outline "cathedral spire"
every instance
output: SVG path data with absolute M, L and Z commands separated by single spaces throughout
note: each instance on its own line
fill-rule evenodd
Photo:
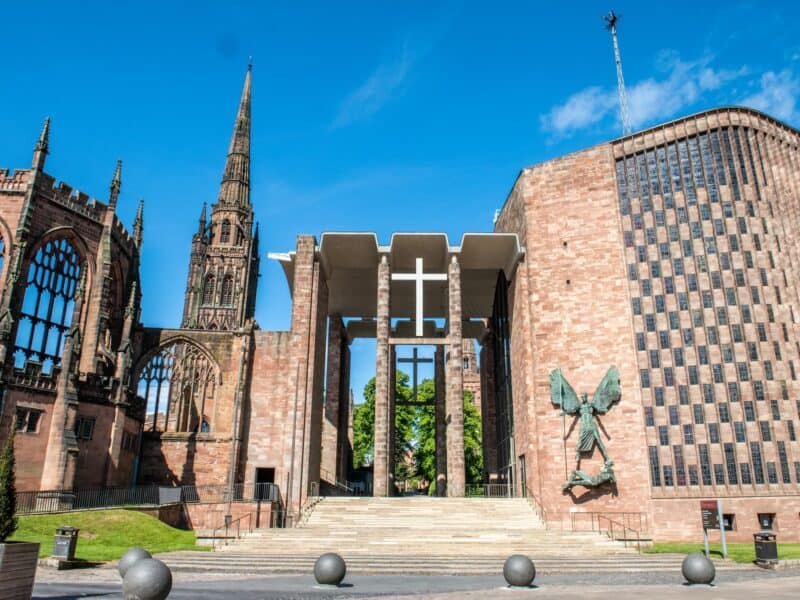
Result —
M 32 163 L 32 168 L 36 170 L 42 171 L 45 164 L 45 159 L 49 149 L 49 138 L 50 124 L 51 120 L 48 115 L 45 120 L 39 137 L 35 146 Z
M 246 75 L 241 98 L 233 130 L 219 194 L 218 203 L 222 205 L 231 205 L 243 208 L 249 207 L 250 147 L 251 112 L 251 73 L 252 67 L 250 63 Z
M 121 176 L 122 160 L 117 160 L 115 171 L 110 185 L 109 202 L 109 209 L 113 212 L 116 206 L 117 200 L 121 190 Z
M 132 233 L 134 242 L 137 248 L 141 248 L 143 237 L 143 217 L 144 199 L 140 199 L 136 215 L 133 226 L 133 233 Z

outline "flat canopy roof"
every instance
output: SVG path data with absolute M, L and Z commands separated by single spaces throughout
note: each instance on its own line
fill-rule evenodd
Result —
M 386 256 L 392 273 L 415 273 L 417 259 L 422 258 L 424 274 L 446 274 L 451 257 L 456 257 L 461 266 L 462 300 L 462 319 L 491 317 L 497 275 L 501 269 L 509 280 L 524 252 L 516 234 L 500 233 L 464 233 L 460 246 L 451 246 L 445 233 L 394 233 L 388 246 L 379 245 L 376 233 L 342 232 L 327 232 L 322 234 L 316 253 L 329 289 L 329 314 L 338 314 L 347 317 L 371 318 L 376 316 L 377 302 L 377 269 L 382 256 Z M 391 314 L 393 318 L 414 318 L 416 305 L 415 281 L 394 281 L 391 285 Z M 424 318 L 446 318 L 448 314 L 448 281 L 424 281 Z M 293 295 L 293 287 L 295 252 L 283 253 L 270 253 L 268 257 L 280 261 Z

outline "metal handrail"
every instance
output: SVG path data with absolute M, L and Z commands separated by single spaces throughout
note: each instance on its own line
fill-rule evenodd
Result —
M 600 525 L 600 520 L 604 519 L 609 522 L 609 526 L 605 532 L 612 541 L 619 541 L 615 534 L 615 524 L 617 530 L 622 529 L 623 542 L 626 548 L 628 547 L 629 539 L 630 539 L 627 534 L 629 531 L 635 535 L 637 551 L 641 555 L 641 539 L 640 532 L 602 514 L 598 514 L 597 520 L 598 524 L 598 532 L 603 533 L 603 531 Z
M 249 512 L 229 523 L 227 517 L 225 524 L 212 530 L 212 549 L 216 549 L 216 533 L 225 528 L 225 533 L 226 545 L 229 537 L 228 532 L 229 528 L 236 524 L 236 539 L 241 539 L 241 528 L 240 524 L 243 519 L 248 518 L 248 532 L 252 532 L 252 513 Z
M 467 484 L 465 487 L 465 495 L 468 497 L 482 497 L 505 498 L 513 497 L 513 490 L 508 484 L 489 483 L 485 484 Z
M 526 498 L 545 526 L 545 528 L 549 528 L 547 517 L 547 512 L 544 507 L 542 503 L 536 495 L 530 488 L 526 486 Z
M 589 517 L 591 524 L 591 531 L 595 530 L 595 521 L 601 517 L 610 518 L 616 518 L 618 523 L 621 519 L 623 525 L 637 531 L 642 532 L 649 531 L 648 514 L 641 512 L 607 511 L 582 511 L 570 513 L 571 529 L 577 532 L 576 523 L 577 517 Z M 632 526 L 631 520 L 638 523 L 634 526 Z

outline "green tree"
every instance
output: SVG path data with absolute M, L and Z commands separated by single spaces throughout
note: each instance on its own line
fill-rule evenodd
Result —
M 466 483 L 480 483 L 483 478 L 482 433 L 481 417 L 472 403 L 473 397 L 472 392 L 464 391 L 464 436 L 466 479 Z M 419 476 L 430 482 L 434 490 L 436 471 L 435 410 L 433 404 L 419 407 L 419 416 L 417 426 L 417 444 L 415 454 L 415 462 L 417 466 Z M 418 393 L 420 400 L 433 401 L 435 394 L 435 388 L 433 380 L 427 379 L 420 384 Z
M 374 376 L 366 384 L 364 390 L 365 401 L 356 407 L 353 420 L 354 434 L 353 447 L 355 468 L 372 464 L 374 457 L 375 382 Z M 396 481 L 412 478 L 416 473 L 416 469 L 410 469 L 405 462 L 405 456 L 407 452 L 413 452 L 415 445 L 416 407 L 408 405 L 397 405 L 395 413 L 395 450 L 393 459 Z M 408 402 L 413 398 L 413 391 L 409 385 L 409 376 L 401 371 L 397 371 L 395 397 L 397 401 Z
M 17 527 L 16 510 L 15 471 L 14 441 L 16 430 L 16 421 L 14 421 L 0 457 L 0 542 L 4 541 L 13 534 Z

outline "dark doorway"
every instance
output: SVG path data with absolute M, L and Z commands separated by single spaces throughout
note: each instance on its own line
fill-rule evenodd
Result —
M 254 499 L 257 500 L 272 500 L 275 475 L 275 468 L 256 468 L 255 482 Z

